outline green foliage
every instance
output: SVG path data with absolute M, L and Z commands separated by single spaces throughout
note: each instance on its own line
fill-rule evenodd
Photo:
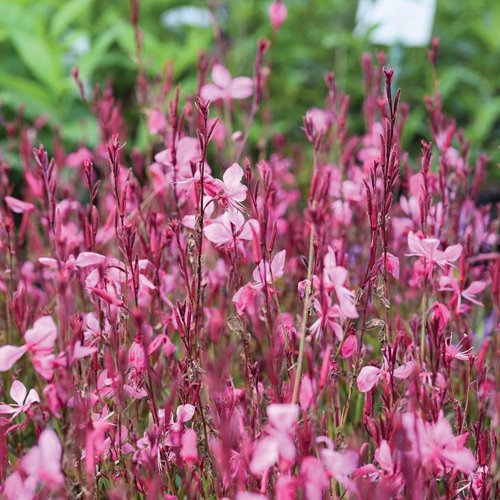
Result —
M 201 7 L 211 5 L 221 29 L 222 37 L 217 50 L 212 29 L 187 26 L 167 28 L 160 23 L 162 12 L 184 5 L 188 2 L 169 0 L 148 0 L 141 3 L 140 25 L 144 38 L 143 64 L 150 76 L 160 73 L 168 60 L 173 62 L 175 82 L 182 82 L 183 92 L 193 92 L 196 87 L 197 58 L 202 51 L 220 56 L 222 46 L 227 64 L 234 74 L 251 74 L 257 39 L 264 37 L 273 41 L 269 57 L 272 65 L 271 96 L 271 114 L 277 128 L 294 140 L 303 140 L 300 129 L 302 117 L 308 108 L 321 105 L 325 95 L 323 76 L 326 71 L 335 71 L 340 89 L 351 95 L 351 108 L 361 110 L 362 82 L 359 60 L 364 50 L 374 53 L 382 47 L 373 47 L 365 40 L 353 36 L 356 3 L 343 0 L 287 0 L 289 17 L 276 38 L 266 17 L 270 1 L 257 0 L 195 1 L 188 3 Z M 77 66 L 88 90 L 111 79 L 118 97 L 129 107 L 135 106 L 134 86 L 137 70 L 136 53 L 128 0 L 103 2 L 95 0 L 0 0 L 0 96 L 4 115 L 10 119 L 22 103 L 29 119 L 45 114 L 52 125 L 60 124 L 63 140 L 73 147 L 83 138 L 93 143 L 98 139 L 88 109 L 81 101 L 71 75 L 72 66 Z M 500 126 L 500 74 L 497 67 L 500 54 L 500 3 L 487 0 L 439 0 L 433 35 L 440 37 L 441 47 L 438 75 L 445 111 L 455 117 L 473 143 L 473 154 L 484 148 L 492 158 L 492 165 L 499 162 Z M 425 127 L 426 113 L 422 99 L 432 91 L 432 76 L 425 49 L 402 49 L 388 52 L 389 62 L 396 67 L 399 86 L 403 88 L 403 99 L 411 105 L 411 112 L 404 138 L 405 146 L 417 149 Z M 362 113 L 350 126 L 354 131 L 363 130 Z M 495 176 L 498 169 L 490 168 Z

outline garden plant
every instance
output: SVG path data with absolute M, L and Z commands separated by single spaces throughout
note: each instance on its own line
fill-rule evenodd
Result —
M 299 143 L 274 129 L 272 111 L 273 47 L 287 18 L 286 3 L 276 0 L 268 8 L 273 40 L 256 40 L 252 74 L 238 76 L 219 53 L 200 55 L 195 93 L 174 85 L 169 68 L 152 78 L 144 68 L 138 2 L 131 2 L 137 59 L 134 120 L 144 123 L 148 135 L 140 146 L 126 143 L 134 125 L 109 83 L 88 90 L 75 66 L 72 76 L 82 104 L 92 113 L 100 135 L 96 147 L 87 143 L 83 134 L 77 148 L 68 149 L 56 129 L 47 143 L 44 117 L 32 120 L 20 112 L 2 124 L 7 138 L 0 162 L 0 485 L 5 499 L 58 498 L 234 498 L 238 500 L 351 498 L 486 499 L 499 497 L 498 444 L 500 427 L 499 356 L 500 268 L 497 207 L 478 203 L 489 162 L 487 154 L 472 154 L 470 142 L 457 122 L 443 111 L 439 89 L 439 40 L 434 40 L 427 57 L 436 85 L 422 104 L 428 123 L 418 154 L 406 152 L 400 144 L 409 110 L 384 54 L 362 56 L 364 104 L 354 109 L 332 72 L 316 77 L 324 80 L 324 98 L 295 125 L 305 139 Z M 22 166 L 21 181 L 12 179 L 10 157 Z M 352 133 L 350 118 L 364 120 L 364 134 Z

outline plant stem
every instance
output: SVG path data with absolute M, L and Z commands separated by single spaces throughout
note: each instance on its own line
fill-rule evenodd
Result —
M 425 344 L 426 324 L 426 320 L 425 318 L 427 298 L 426 289 L 424 285 L 424 290 L 421 305 L 421 336 L 420 340 L 421 348 L 421 363 L 423 368 L 425 358 Z
M 307 325 L 308 315 L 310 304 L 311 286 L 313 263 L 314 239 L 315 234 L 314 223 L 312 223 L 310 234 L 308 260 L 307 277 L 306 290 L 304 304 L 303 315 L 301 327 L 301 334 L 299 348 L 299 352 L 297 364 L 297 369 L 294 382 L 294 387 L 292 399 L 292 404 L 296 403 L 298 397 L 303 361 L 305 340 Z

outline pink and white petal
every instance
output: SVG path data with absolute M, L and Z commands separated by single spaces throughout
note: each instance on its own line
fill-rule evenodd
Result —
M 280 277 L 284 274 L 284 269 L 286 257 L 286 250 L 282 250 L 276 254 L 272 260 L 271 264 L 271 268 L 272 274 L 273 279 L 276 279 Z
M 214 102 L 224 98 L 224 91 L 215 85 L 211 84 L 205 84 L 201 89 L 200 93 L 200 97 L 205 101 L 209 101 Z
M 35 389 L 31 389 L 29 392 L 27 397 L 24 403 L 26 405 L 24 406 L 30 405 L 36 403 L 40 403 L 40 399 L 38 393 Z
M 380 466 L 388 473 L 393 473 L 393 462 L 391 453 L 390 448 L 386 440 L 382 440 L 379 446 L 375 452 L 375 458 Z
M 19 347 L 8 345 L 0 347 L 0 372 L 9 371 L 15 363 L 24 355 L 27 350 L 26 346 Z
M 50 478 L 53 483 L 63 483 L 63 477 L 61 471 L 61 467 L 62 447 L 59 439 L 54 430 L 47 428 L 42 433 L 39 438 L 39 446 L 41 451 L 43 462 L 43 468 L 45 472 L 50 472 Z
M 57 328 L 53 319 L 52 316 L 42 316 L 35 321 L 33 327 L 25 332 L 24 337 L 25 342 L 33 349 L 37 351 L 46 351 L 51 352 L 54 346 L 55 341 L 57 337 Z
M 279 451 L 280 457 L 290 463 L 294 463 L 296 454 L 296 450 L 294 442 L 292 438 L 288 434 L 284 432 L 280 432 L 279 434 L 274 437 L 278 440 L 279 446 Z
M 444 259 L 450 262 L 454 262 L 455 261 L 459 258 L 462 253 L 463 248 L 461 244 L 455 244 L 457 245 L 452 245 L 447 247 L 442 254 Z
M 7 205 L 12 212 L 20 214 L 30 212 L 35 210 L 35 206 L 32 203 L 26 202 L 10 196 L 6 196 L 4 199 Z
M 212 223 L 204 227 L 204 231 L 206 238 L 217 246 L 222 246 L 230 244 L 233 242 L 233 236 L 230 230 L 225 225 L 218 221 L 213 221 Z
M 407 362 L 395 369 L 393 374 L 395 378 L 401 379 L 405 379 L 409 377 L 413 372 L 415 368 L 416 364 L 416 362 L 412 360 Z
M 96 266 L 102 264 L 106 260 L 106 256 L 93 252 L 81 252 L 76 259 L 75 264 L 78 267 L 83 267 Z
M 290 430 L 295 424 L 297 420 L 299 412 L 299 407 L 295 404 L 270 404 L 267 408 L 267 413 L 269 420 L 274 427 L 281 430 Z
M 219 64 L 215 64 L 212 69 L 211 75 L 213 83 L 217 86 L 224 89 L 230 86 L 232 79 L 230 72 L 223 65 Z
M 27 395 L 27 390 L 25 386 L 22 382 L 18 380 L 13 380 L 10 390 L 10 396 L 19 406 L 23 406 L 25 400 Z
M 231 98 L 236 99 L 245 99 L 249 97 L 253 94 L 254 90 L 254 83 L 252 79 L 248 77 L 236 77 L 232 82 L 230 88 L 230 94 Z
M 10 405 L 4 404 L 0 404 L 0 414 L 12 414 L 20 412 L 18 411 L 20 410 L 16 407 Z
M 244 171 L 238 163 L 234 163 L 223 173 L 223 180 L 224 184 L 228 191 L 231 191 L 238 187 L 244 175 Z
M 189 404 L 184 404 L 186 405 L 179 405 L 176 411 L 177 421 L 181 423 L 189 422 L 193 417 L 195 412 L 195 408 L 193 405 Z
M 357 378 L 357 385 L 359 390 L 364 393 L 369 392 L 378 382 L 382 374 L 382 369 L 372 366 L 364 366 L 361 370 Z
M 276 464 L 279 458 L 279 446 L 277 440 L 271 436 L 267 436 L 260 440 L 254 452 L 250 465 L 250 469 L 253 474 L 260 474 L 264 472 L 269 468 Z

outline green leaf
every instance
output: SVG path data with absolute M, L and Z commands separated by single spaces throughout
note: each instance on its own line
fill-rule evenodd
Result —
M 73 21 L 86 13 L 90 7 L 93 0 L 72 0 L 65 3 L 56 13 L 51 22 L 51 33 L 54 37 L 58 37 L 70 26 Z
M 6 103 L 16 108 L 22 104 L 26 107 L 25 113 L 29 116 L 34 117 L 38 115 L 48 113 L 53 114 L 55 107 L 51 93 L 33 81 L 18 75 L 14 75 L 5 73 L 0 73 L 0 85 L 2 89 L 2 100 Z
M 56 95 L 60 93 L 65 83 L 61 79 L 61 57 L 60 52 L 55 47 L 50 45 L 45 39 L 39 37 L 35 34 L 30 33 L 13 31 L 11 34 L 11 40 L 19 55 L 22 60 L 36 78 L 48 86 Z

